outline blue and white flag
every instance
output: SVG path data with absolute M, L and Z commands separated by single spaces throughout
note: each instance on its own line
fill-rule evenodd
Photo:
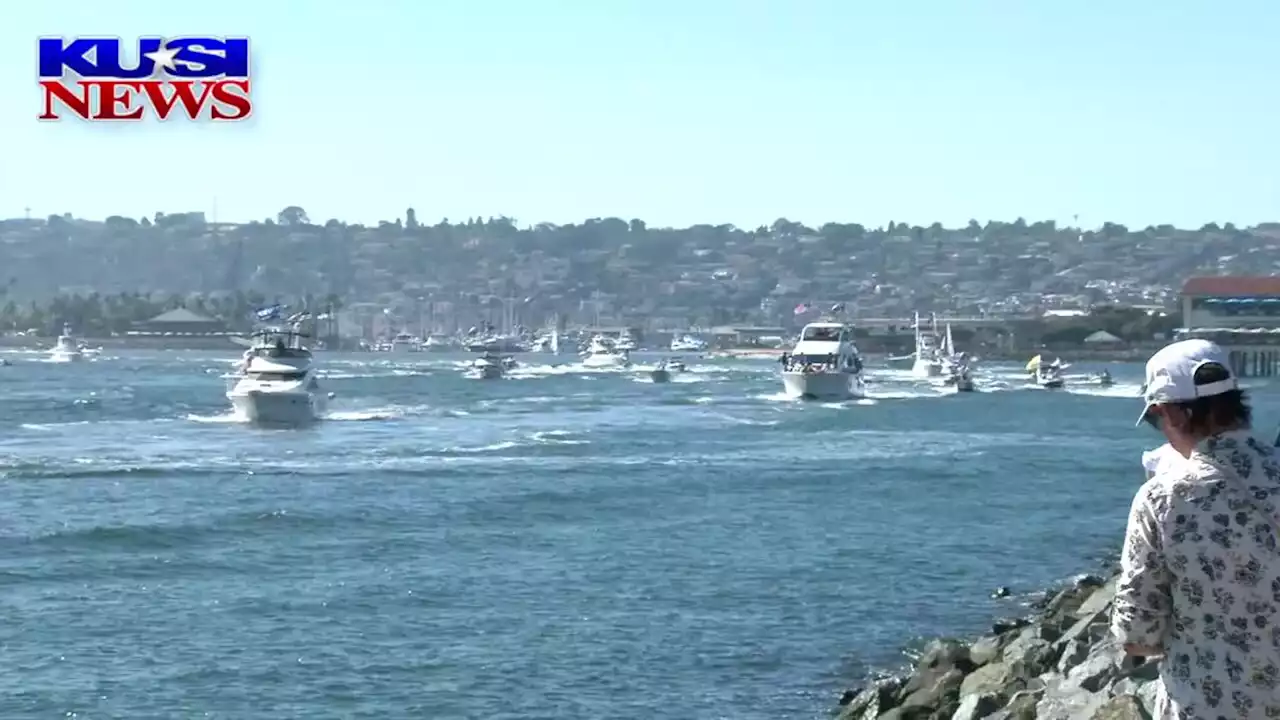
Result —
M 280 304 L 274 305 L 262 308 L 255 311 L 256 318 L 260 321 L 267 321 L 279 318 L 281 312 L 285 307 Z

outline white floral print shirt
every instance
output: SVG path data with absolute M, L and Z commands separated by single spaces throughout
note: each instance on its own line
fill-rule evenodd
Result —
M 1112 619 L 1112 631 L 1121 642 L 1163 649 L 1156 717 L 1173 720 L 1280 718 L 1280 557 L 1276 529 L 1280 520 L 1280 458 L 1269 444 L 1258 442 L 1245 430 L 1217 435 L 1200 443 L 1185 463 L 1170 465 L 1140 487 L 1131 507 Z

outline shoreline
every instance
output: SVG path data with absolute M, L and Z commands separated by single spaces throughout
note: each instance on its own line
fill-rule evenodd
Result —
M 1110 634 L 1109 624 L 1118 573 L 1113 564 L 1101 575 L 1082 575 L 1057 588 L 1051 589 L 1031 605 L 1030 615 L 995 620 L 989 633 L 971 641 L 945 637 L 927 642 L 911 670 L 869 679 L 861 688 L 846 690 L 839 700 L 838 720 L 977 720 L 984 717 L 993 720 L 1138 720 L 1152 716 L 1156 691 L 1157 663 L 1151 661 L 1131 669 L 1123 663 L 1124 654 Z

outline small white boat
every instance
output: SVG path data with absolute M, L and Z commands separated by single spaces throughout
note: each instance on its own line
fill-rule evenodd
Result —
M 675 373 L 686 371 L 686 366 L 680 359 L 676 358 L 665 359 L 664 358 L 654 367 L 648 371 L 650 379 L 655 383 L 664 383 L 669 382 Z
M 670 346 L 671 352 L 701 352 L 707 350 L 707 343 L 702 339 L 690 334 L 684 334 L 672 339 Z
M 1099 385 L 1103 387 L 1109 387 L 1114 385 L 1114 381 L 1108 370 L 1104 370 L 1091 378 Z
M 617 350 L 613 341 L 602 335 L 595 335 L 591 339 L 582 361 L 583 367 L 596 368 L 619 368 L 628 367 L 631 363 L 627 352 Z
M 440 334 L 430 334 L 422 345 L 420 349 L 426 352 L 444 352 L 457 349 L 457 344 L 448 336 Z
M 1065 380 L 1060 373 L 1042 372 L 1037 375 L 1036 383 L 1041 387 L 1048 389 L 1058 389 L 1065 386 Z
M 69 325 L 64 325 L 62 333 L 57 339 L 55 346 L 49 351 L 49 361 L 54 362 L 78 362 L 84 360 L 84 354 L 81 349 L 81 344 L 71 332 Z
M 422 343 L 418 338 L 407 332 L 401 332 L 393 336 L 390 342 L 389 351 L 394 353 L 417 352 L 421 351 L 422 347 Z
M 275 425 L 304 425 L 321 418 L 332 395 L 321 390 L 311 351 L 302 345 L 303 335 L 293 331 L 272 328 L 253 333 L 254 345 L 245 353 L 238 373 L 230 378 L 233 382 L 226 394 L 237 414 L 251 422 Z
M 506 370 L 503 359 L 492 353 L 486 353 L 471 363 L 464 375 L 469 378 L 490 380 L 503 378 Z
M 837 401 L 865 397 L 866 391 L 862 360 L 853 340 L 852 327 L 833 321 L 825 322 L 819 321 L 805 326 L 782 371 L 784 391 L 787 397 Z
M 1040 387 L 1048 389 L 1058 389 L 1065 386 L 1065 377 L 1063 373 L 1070 365 L 1062 362 L 1059 357 L 1047 365 L 1043 364 L 1041 356 L 1037 355 L 1028 362 L 1025 369 L 1029 374 L 1030 380 Z

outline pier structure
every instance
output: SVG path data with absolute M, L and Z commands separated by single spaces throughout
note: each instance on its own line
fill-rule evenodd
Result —
M 1189 278 L 1184 284 L 1181 295 L 1182 325 L 1176 332 L 1177 339 L 1202 338 L 1211 340 L 1227 349 L 1232 369 L 1238 377 L 1280 377 L 1280 276 L 1218 276 Z

